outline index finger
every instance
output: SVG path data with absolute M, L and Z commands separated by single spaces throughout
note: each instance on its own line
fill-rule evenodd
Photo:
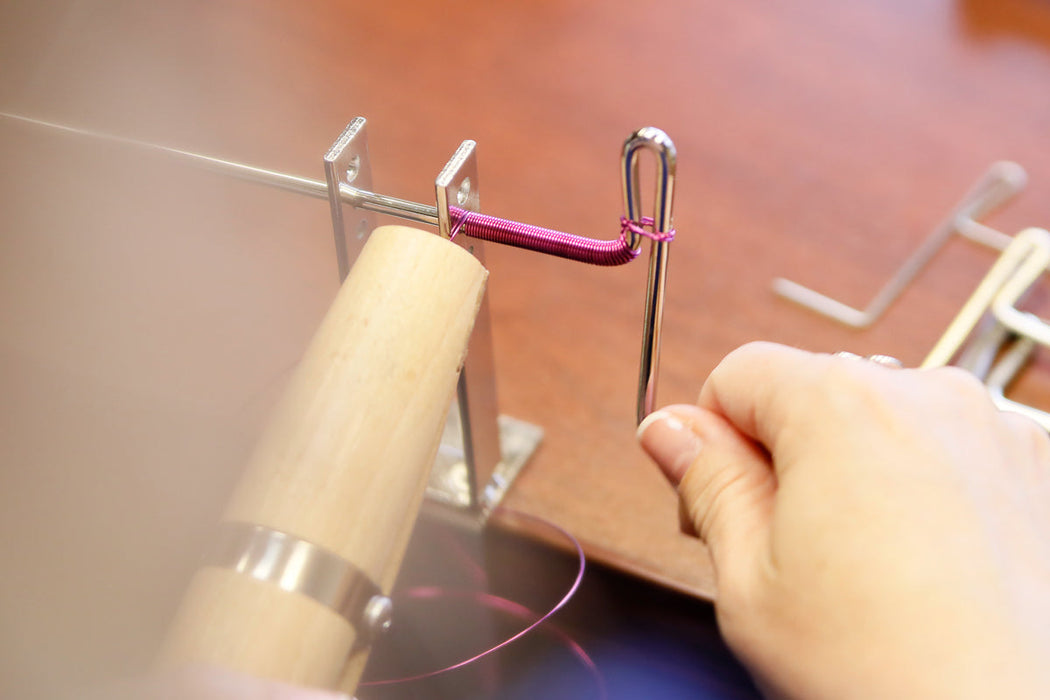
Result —
M 769 449 L 774 449 L 785 427 L 791 423 L 791 418 L 818 402 L 816 397 L 833 367 L 848 368 L 850 374 L 882 369 L 870 364 L 805 351 L 779 344 L 766 342 L 755 342 L 744 345 L 730 353 L 711 373 L 702 388 L 698 402 L 700 406 L 725 417 L 738 431 Z

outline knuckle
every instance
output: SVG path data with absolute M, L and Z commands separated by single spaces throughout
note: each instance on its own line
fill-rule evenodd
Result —
M 1011 411 L 1004 411 L 1001 418 L 1019 445 L 1024 445 L 1027 451 L 1038 463 L 1045 464 L 1050 463 L 1050 437 L 1045 428 L 1030 417 Z
M 854 360 L 829 356 L 823 359 L 824 367 L 812 375 L 807 398 L 812 410 L 818 410 L 829 415 L 850 416 L 867 413 L 892 400 L 888 393 L 889 387 L 885 381 L 885 374 L 881 372 L 872 372 L 875 368 Z
M 762 358 L 774 348 L 775 344 L 765 341 L 751 341 L 735 348 L 725 355 L 710 373 L 710 378 L 717 380 L 720 376 L 733 373 L 737 368 L 748 366 Z
M 922 371 L 929 379 L 930 383 L 954 394 L 960 397 L 988 399 L 987 389 L 975 375 L 961 368 L 952 366 L 945 366 Z

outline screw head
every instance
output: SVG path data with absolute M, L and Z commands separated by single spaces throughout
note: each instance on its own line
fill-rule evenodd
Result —
M 345 180 L 347 184 L 353 183 L 359 173 L 360 169 L 361 159 L 359 155 L 354 155 L 347 163 L 346 170 L 344 174 Z
M 456 194 L 457 203 L 461 207 L 465 207 L 470 200 L 472 184 L 469 177 L 466 177 L 461 183 Z
M 381 595 L 375 595 L 366 603 L 363 613 L 363 622 L 371 637 L 375 638 L 388 631 L 392 625 L 393 609 L 392 601 L 389 597 Z

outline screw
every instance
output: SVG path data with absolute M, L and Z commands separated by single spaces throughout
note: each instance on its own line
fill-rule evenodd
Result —
M 382 595 L 374 595 L 366 604 L 362 616 L 362 620 L 369 636 L 375 638 L 388 631 L 392 624 L 393 606 L 390 598 Z

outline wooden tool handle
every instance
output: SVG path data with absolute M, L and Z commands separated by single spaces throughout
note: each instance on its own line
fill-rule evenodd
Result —
M 487 272 L 471 254 L 436 235 L 392 225 L 373 232 L 306 353 L 225 512 L 225 521 L 256 524 L 294 536 L 338 555 L 389 593 L 417 514 L 483 292 Z M 353 691 L 363 661 L 358 654 L 347 673 L 348 659 L 361 632 L 329 605 L 223 566 L 205 566 L 196 573 L 161 652 L 161 664 L 207 663 L 285 682 Z

